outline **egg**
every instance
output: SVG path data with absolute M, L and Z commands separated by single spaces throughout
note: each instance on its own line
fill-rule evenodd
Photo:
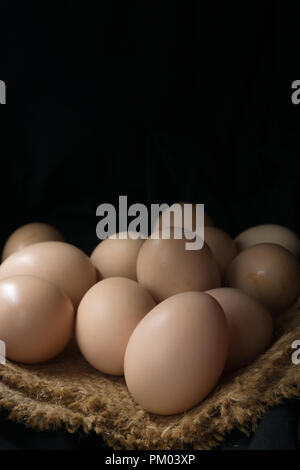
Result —
M 173 228 L 170 232 L 170 239 L 164 238 L 167 231 L 163 230 L 158 233 L 159 238 L 156 239 L 152 238 L 147 239 L 141 248 L 137 260 L 137 279 L 151 294 L 156 301 L 160 302 L 168 297 L 181 292 L 190 291 L 202 291 L 220 286 L 220 273 L 216 262 L 209 247 L 204 243 L 202 248 L 197 250 L 186 250 L 186 244 L 187 240 L 184 236 L 183 230 L 179 228 Z M 181 239 L 175 238 L 181 235 Z
M 76 309 L 85 292 L 96 282 L 96 273 L 95 269 L 87 255 L 75 246 L 62 242 L 49 241 L 30 245 L 19 251 L 9 256 L 0 266 L 0 280 L 16 275 L 32 275 L 46 279 L 61 287 L 69 297 Z
M 6 355 L 8 359 L 18 362 L 27 363 L 39 363 L 53 358 L 65 348 L 72 336 L 74 321 L 74 309 L 70 300 L 60 288 L 47 280 L 31 276 L 20 276 L 11 277 L 0 281 L 0 339 L 6 344 Z
M 185 292 L 173 296 L 160 303 L 143 318 L 132 333 L 126 348 L 124 366 L 126 384 L 134 400 L 145 409 L 153 413 L 164 415 L 169 415 L 183 412 L 195 406 L 209 394 L 217 383 L 224 367 L 228 351 L 228 325 L 223 311 L 218 302 L 209 295 L 198 292 Z
M 211 250 L 214 257 L 218 265 L 222 278 L 224 276 L 229 266 L 233 259 L 237 255 L 237 251 L 234 240 L 225 232 L 218 228 L 209 226 L 205 227 L 204 240 Z
M 124 371 L 124 356 L 126 347 L 131 334 L 141 319 L 156 305 L 150 294 L 140 285 L 135 281 L 129 279 L 118 277 L 103 280 L 94 285 L 84 296 L 79 306 L 76 321 L 76 337 L 79 348 L 86 359 L 93 367 L 104 373 L 115 375 L 123 375 Z
M 26 247 L 26 246 L 40 242 L 49 241 L 63 241 L 63 235 L 53 227 L 45 223 L 31 223 L 23 226 L 14 231 L 10 236 L 6 242 L 3 249 L 2 256 L 2 261 L 13 253 L 18 251 Z
M 300 256 L 300 239 L 297 234 L 290 229 L 286 227 L 274 224 L 263 224 L 265 225 L 260 225 L 249 228 L 238 235 L 235 240 L 238 250 L 241 251 L 247 248 L 256 244 L 263 243 L 273 243 L 282 246 L 291 252 L 295 256 L 299 258 Z
M 230 288 L 219 288 L 207 291 L 207 293 L 216 299 L 224 311 L 229 327 L 229 349 L 225 367 L 226 371 L 232 371 L 249 364 L 269 347 L 272 339 L 273 321 L 270 313 L 259 301 L 238 289 Z
M 136 273 L 136 263 L 138 254 L 141 247 L 145 240 L 140 238 L 135 239 L 131 238 L 132 233 L 125 232 L 121 232 L 121 234 L 115 234 L 116 238 L 109 237 L 98 244 L 98 245 L 94 250 L 90 257 L 93 264 L 100 274 L 100 278 L 119 277 L 125 277 L 133 280 L 137 280 Z M 126 239 L 120 238 L 127 235 Z
M 258 299 L 273 314 L 277 314 L 288 308 L 296 299 L 299 293 L 300 283 L 300 270 L 299 265 L 296 259 L 288 250 L 281 246 L 269 243 L 262 243 L 250 247 L 239 253 L 232 262 L 226 274 L 226 286 L 238 288 Z
M 171 227 L 177 226 L 182 228 L 186 227 L 188 229 L 192 228 L 192 231 L 196 231 L 198 221 L 196 215 L 196 204 L 192 204 L 191 219 L 186 217 L 185 212 L 184 205 L 190 203 L 178 202 L 180 203 L 175 203 L 170 206 L 163 211 L 159 216 L 154 225 L 152 232 L 155 232 L 163 229 L 162 224 L 162 220 L 168 220 L 169 222 L 167 225 Z M 214 226 L 213 222 L 210 216 L 204 211 L 204 226 Z M 182 216 L 179 221 L 174 216 L 174 210 L 178 205 L 181 207 Z

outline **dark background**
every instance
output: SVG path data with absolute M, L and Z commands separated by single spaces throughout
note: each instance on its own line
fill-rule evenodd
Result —
M 203 203 L 216 224 L 234 236 L 249 226 L 262 223 L 277 223 L 285 225 L 300 233 L 299 202 L 299 108 L 291 103 L 291 82 L 298 79 L 299 9 L 296 2 L 277 1 L 213 2 L 191 1 L 90 2 L 58 1 L 51 2 L 0 0 L 0 78 L 7 84 L 7 105 L 0 108 L 1 123 L 0 136 L 1 179 L 0 190 L 1 212 L 1 246 L 13 229 L 27 222 L 44 221 L 53 224 L 63 232 L 67 240 L 90 253 L 96 244 L 96 207 L 103 202 L 117 204 L 119 195 L 127 195 L 129 203 L 139 202 L 145 204 L 184 201 Z M 40 446 L 37 434 L 21 434 L 17 449 L 31 436 Z M 275 425 L 268 430 L 276 441 L 280 433 Z M 7 429 L 0 448 L 6 446 Z M 283 424 L 289 421 L 284 413 Z

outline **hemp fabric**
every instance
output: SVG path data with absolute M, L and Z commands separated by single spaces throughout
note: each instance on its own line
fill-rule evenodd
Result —
M 149 449 L 211 449 L 217 446 L 234 427 L 247 434 L 255 430 L 259 419 L 272 407 L 281 403 L 286 399 L 300 397 L 300 365 L 292 364 L 292 355 L 294 351 L 291 346 L 294 340 L 300 340 L 300 299 L 291 308 L 276 319 L 272 346 L 249 366 L 221 379 L 218 385 L 205 400 L 191 410 L 181 414 L 172 416 L 159 416 L 147 412 L 134 402 L 128 391 L 123 377 L 114 377 L 102 374 L 91 367 L 81 355 L 73 340 L 65 351 L 55 359 L 46 363 L 37 365 L 22 365 L 9 361 L 4 365 L 0 365 L 0 407 L 8 411 L 8 418 L 37 430 L 52 430 L 64 428 L 73 433 L 77 431 L 88 433 L 92 430 L 102 436 L 107 445 L 115 449 Z

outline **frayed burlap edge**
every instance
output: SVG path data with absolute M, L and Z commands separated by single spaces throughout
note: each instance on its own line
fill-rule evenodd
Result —
M 255 430 L 259 419 L 273 406 L 281 403 L 286 399 L 300 396 L 300 366 L 292 364 L 292 342 L 300 339 L 300 301 L 277 319 L 273 345 L 270 349 L 249 366 L 230 377 L 224 377 L 218 387 L 198 406 L 180 415 L 164 417 L 150 414 L 134 403 L 126 388 L 123 378 L 106 376 L 90 367 L 82 357 L 74 344 L 55 360 L 41 365 L 26 366 L 8 362 L 0 367 L 0 408 L 7 410 L 9 419 L 41 431 L 65 428 L 70 432 L 79 431 L 85 433 L 93 431 L 102 436 L 106 443 L 114 449 L 149 449 L 211 449 L 217 446 L 234 427 L 247 434 Z

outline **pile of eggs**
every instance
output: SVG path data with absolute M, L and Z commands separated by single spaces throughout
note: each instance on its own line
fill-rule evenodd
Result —
M 155 228 L 157 237 L 145 239 L 117 234 L 101 242 L 89 257 L 78 248 L 63 241 L 61 234 L 48 224 L 29 224 L 18 229 L 10 237 L 4 246 L 0 271 L 0 340 L 5 341 L 7 357 L 13 361 L 30 364 L 50 360 L 65 348 L 74 334 L 79 349 L 90 365 L 105 374 L 124 376 L 129 391 L 136 402 L 151 413 L 169 415 L 183 412 L 195 406 L 213 390 L 222 376 L 249 364 L 272 344 L 273 317 L 286 310 L 296 300 L 300 290 L 300 269 L 297 259 L 300 254 L 300 241 L 297 235 L 289 229 L 278 225 L 260 225 L 244 231 L 234 240 L 222 230 L 214 226 L 211 219 L 206 215 L 202 250 L 186 250 L 186 233 L 181 225 L 171 226 L 169 239 L 164 237 L 159 218 Z

